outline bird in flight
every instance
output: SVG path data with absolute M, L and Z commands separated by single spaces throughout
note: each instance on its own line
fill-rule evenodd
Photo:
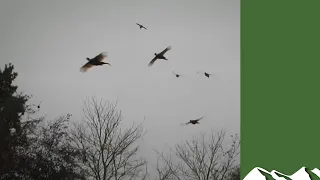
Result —
M 138 23 L 136 23 L 140 28 L 141 30 L 143 28 L 147 30 L 148 29 L 144 26 Z
M 197 121 L 199 121 L 204 118 L 202 117 L 199 118 L 194 120 L 190 120 L 189 122 L 185 123 L 186 125 L 191 124 L 195 125 L 196 124 L 201 124 Z
M 34 104 L 34 106 L 36 106 L 39 110 L 40 108 L 40 104 L 41 106 L 42 101 L 37 105 Z
M 210 74 L 206 72 L 204 72 L 204 75 L 208 78 L 213 74 Z
M 182 74 L 178 74 L 172 71 L 172 72 L 178 79 L 181 75 Z
M 85 58 L 89 61 L 87 63 L 83 65 L 80 69 L 81 72 L 85 72 L 89 69 L 94 66 L 100 66 L 104 64 L 107 64 L 111 66 L 111 64 L 106 62 L 102 62 L 107 58 L 107 56 L 106 52 L 103 52 L 101 53 L 93 58 L 94 59 L 87 58 L 89 57 Z
M 210 76 L 214 75 L 206 72 L 200 72 L 198 71 L 199 74 L 204 74 L 204 76 L 207 76 L 205 77 L 210 78 Z
M 164 55 L 167 51 L 171 49 L 171 46 L 168 46 L 167 48 L 160 53 L 159 54 L 155 53 L 154 52 L 155 57 L 150 61 L 148 65 L 149 67 L 153 65 L 156 60 L 159 59 L 168 60 Z

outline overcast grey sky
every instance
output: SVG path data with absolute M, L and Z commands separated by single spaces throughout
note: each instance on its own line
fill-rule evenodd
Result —
M 0 39 L 1 69 L 8 63 L 13 63 L 19 75 L 16 82 L 19 86 L 20 90 L 34 96 L 31 102 L 35 103 L 43 101 L 39 115 L 54 117 L 67 113 L 73 113 L 73 118 L 81 120 L 83 102 L 85 98 L 95 94 L 98 98 L 114 101 L 118 98 L 118 108 L 123 111 L 124 121 L 130 123 L 134 121 L 140 123 L 146 115 L 144 126 L 147 132 L 141 145 L 142 151 L 149 155 L 154 156 L 152 149 L 157 148 L 171 147 L 176 143 L 189 139 L 200 132 L 209 132 L 211 128 L 218 130 L 222 128 L 231 133 L 240 133 L 240 0 L 100 0 L 89 1 L 85 0 L 57 0 L 53 1 L 33 0 L 0 0 Z M 87 62 L 86 57 L 92 58 L 101 52 L 108 52 L 108 60 L 113 66 L 94 67 L 84 74 L 78 69 Z M 156 53 L 160 52 L 171 44 L 172 49 L 165 54 L 169 61 L 158 60 L 151 68 L 147 66 Z M 179 126 L 183 122 L 200 117 L 205 116 L 198 126 Z M 209 79 L 197 74 L 197 70 L 217 74 Z M 172 70 L 185 75 L 178 79 L 172 74 Z M 140 23 L 146 26 L 149 30 L 140 30 L 136 23 Z

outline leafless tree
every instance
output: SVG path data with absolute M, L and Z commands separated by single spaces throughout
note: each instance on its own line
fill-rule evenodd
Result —
M 157 161 L 158 180 L 168 180 L 166 179 L 174 180 L 219 180 L 234 179 L 234 173 L 239 167 L 235 165 L 235 161 L 239 154 L 240 140 L 238 135 L 232 135 L 232 142 L 230 146 L 225 149 L 224 147 L 225 132 L 221 130 L 217 133 L 212 132 L 208 139 L 205 134 L 201 134 L 195 137 L 190 141 L 187 140 L 185 143 L 176 145 L 175 150 L 172 151 L 174 155 L 173 156 L 165 157 L 162 153 L 158 153 L 158 159 L 161 159 L 162 166 L 160 167 Z
M 170 155 L 165 156 L 163 153 L 158 153 L 160 152 L 156 151 L 158 155 L 156 166 L 157 175 L 156 176 L 156 180 L 161 180 L 176 179 L 180 180 L 178 167 L 174 163 L 172 159 L 172 156 Z M 148 179 L 150 180 L 150 178 Z
M 84 104 L 84 108 L 83 110 L 85 118 L 84 122 L 76 124 L 71 131 L 71 135 L 75 144 L 82 152 L 81 163 L 83 165 L 83 169 L 91 179 L 102 180 L 143 179 L 147 177 L 146 166 L 146 162 L 144 159 L 136 157 L 140 147 L 136 143 L 144 134 L 144 130 L 141 124 L 137 125 L 133 124 L 128 128 L 124 130 L 120 128 L 121 123 L 123 118 L 121 112 L 116 109 L 117 104 L 115 104 L 102 100 L 98 100 L 93 96 L 91 100 L 87 99 Z

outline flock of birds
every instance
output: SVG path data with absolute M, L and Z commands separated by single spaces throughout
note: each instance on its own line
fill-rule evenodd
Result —
M 107 59 L 107 56 L 108 58 L 107 52 L 103 52 L 91 59 L 87 57 L 88 62 L 81 67 L 80 70 L 82 72 L 86 72 L 91 68 L 94 66 L 101 66 L 105 64 L 111 66 L 111 64 L 103 61 Z M 150 67 L 159 59 L 165 60 L 168 61 L 168 59 L 164 56 L 166 52 L 172 49 L 172 48 L 173 47 L 169 46 L 161 52 L 159 53 L 154 53 L 155 57 L 149 62 L 148 66 Z M 199 72 L 198 70 L 198 73 L 200 73 L 204 75 L 204 76 L 208 78 L 213 74 L 211 74 L 207 72 Z M 140 27 L 138 28 L 143 29 L 147 30 L 148 29 L 144 26 L 138 23 L 135 23 Z M 171 72 L 178 78 L 183 75 L 182 74 L 178 74 L 174 72 Z
M 107 58 L 108 57 L 107 52 L 103 52 L 91 59 L 87 57 L 88 58 L 86 58 L 88 62 L 81 67 L 80 70 L 82 72 L 86 72 L 91 68 L 95 66 L 101 66 L 106 64 L 107 65 L 111 66 L 111 64 L 105 61 Z M 169 46 L 162 51 L 163 52 L 158 53 L 154 53 L 155 57 L 148 63 L 148 67 L 150 67 L 158 60 L 164 60 L 168 61 L 168 60 L 165 56 L 165 55 L 168 51 L 172 49 L 172 48 L 173 47 Z M 199 121 L 204 118 L 202 117 L 199 118 L 194 120 L 189 120 L 189 122 L 182 124 L 187 124 L 185 125 L 191 124 L 196 125 L 194 124 L 199 124 Z M 207 72 L 202 72 L 202 73 L 198 71 L 197 73 L 203 74 L 205 77 L 210 78 L 211 74 Z M 140 27 L 138 28 L 143 29 L 147 30 L 148 29 L 144 26 L 138 23 L 135 23 Z M 173 74 L 178 78 L 182 76 L 182 74 L 178 74 L 172 71 Z

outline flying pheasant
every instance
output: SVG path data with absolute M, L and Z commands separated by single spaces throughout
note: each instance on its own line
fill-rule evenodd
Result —
M 199 74 L 203 74 L 208 78 L 210 78 L 211 75 L 214 75 L 206 72 L 200 72 L 198 71 Z
M 174 73 L 173 71 L 171 72 L 178 78 L 182 75 L 180 74 Z
M 40 108 L 40 104 L 41 106 L 42 101 L 37 105 L 33 104 L 33 106 L 36 106 L 39 110 Z
M 143 28 L 147 30 L 148 29 L 144 26 L 138 23 L 136 23 L 140 28 L 141 30 Z
M 196 124 L 200 124 L 198 121 L 204 118 L 202 117 L 199 118 L 194 120 L 190 120 L 187 124 L 186 122 L 186 125 L 191 124 L 195 125 Z
M 85 58 L 90 62 L 88 62 L 80 68 L 81 73 L 82 72 L 84 72 L 89 71 L 87 70 L 94 66 L 100 66 L 104 64 L 107 64 L 111 66 L 111 65 L 112 64 L 108 63 L 102 61 L 105 60 L 107 58 L 107 54 L 104 52 L 101 53 L 92 59 L 88 58 L 89 57 Z
M 208 78 L 213 74 L 210 74 L 206 72 L 204 72 L 204 75 Z
M 154 52 L 155 57 L 152 59 L 148 65 L 149 67 L 153 65 L 156 60 L 158 59 L 169 60 L 163 55 L 169 50 L 171 50 L 171 46 L 168 46 L 167 48 L 160 53 L 159 54 L 155 53 Z

